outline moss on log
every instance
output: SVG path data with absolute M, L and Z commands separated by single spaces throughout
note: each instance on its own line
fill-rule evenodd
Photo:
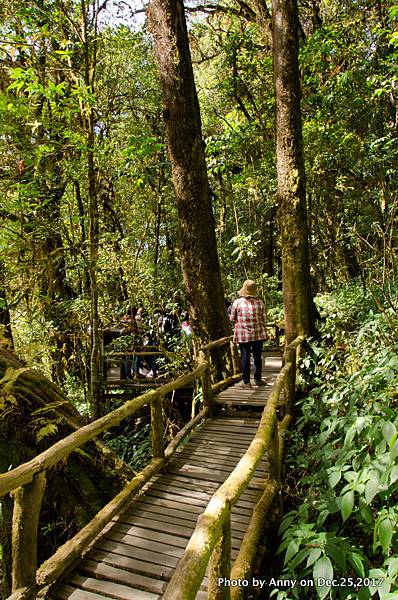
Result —
M 0 474 L 0 478 L 9 477 L 9 470 L 32 460 L 60 438 L 64 438 L 84 424 L 84 420 L 60 389 L 39 372 L 29 368 L 10 352 L 0 349 Z M 134 472 L 107 447 L 95 440 L 86 446 L 83 452 L 74 452 L 69 458 L 47 473 L 48 482 L 43 499 L 39 525 L 38 562 L 42 562 L 55 551 L 56 547 L 74 534 L 82 527 L 134 476 Z M 0 542 L 4 550 L 0 567 L 1 575 L 1 597 L 7 597 L 11 592 L 12 551 L 11 530 L 13 500 L 8 494 L 1 498 L 2 518 L 0 525 Z M 51 433 L 41 439 L 37 432 L 45 423 L 52 424 Z M 22 583 L 15 582 L 22 588 Z M 6 493 L 10 490 L 7 484 Z

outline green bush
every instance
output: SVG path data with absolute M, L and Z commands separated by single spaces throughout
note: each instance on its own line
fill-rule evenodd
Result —
M 133 433 L 127 434 L 120 434 L 114 438 L 110 432 L 104 433 L 104 440 L 107 444 L 115 453 L 132 467 L 136 471 L 140 471 L 148 464 L 152 457 L 152 449 L 150 425 L 146 424 Z
M 385 600 L 398 597 L 398 460 L 398 344 L 397 340 L 398 320 L 392 309 L 376 315 L 372 310 L 370 299 L 351 289 L 349 296 L 352 301 L 344 304 L 329 299 L 322 304 L 328 308 L 328 317 L 322 342 L 311 345 L 311 351 L 301 363 L 304 379 L 311 382 L 312 390 L 298 405 L 300 415 L 290 438 L 287 479 L 290 486 L 290 510 L 285 516 L 280 526 L 281 542 L 278 552 L 284 559 L 283 578 L 314 581 L 313 589 L 298 585 L 288 591 L 274 590 L 271 594 L 281 600 L 285 598 L 378 598 Z M 316 584 L 335 579 L 335 585 Z

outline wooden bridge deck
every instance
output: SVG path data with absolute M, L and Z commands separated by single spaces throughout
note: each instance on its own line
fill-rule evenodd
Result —
M 178 562 L 195 528 L 198 515 L 203 512 L 213 493 L 225 481 L 247 449 L 255 434 L 260 420 L 256 415 L 252 417 L 222 416 L 206 420 L 195 430 L 190 439 L 169 463 L 166 473 L 156 476 L 146 487 L 144 493 L 130 503 L 127 509 L 112 522 L 85 556 L 64 579 L 51 590 L 50 597 L 54 600 L 103 600 L 109 598 L 120 600 L 153 600 L 161 598 Z M 267 472 L 267 455 L 261 462 L 250 484 L 232 510 L 232 560 L 236 556 L 255 505 L 262 493 Z M 275 378 L 281 366 L 281 359 L 276 356 L 265 355 L 265 375 L 269 382 L 267 386 L 245 390 L 236 385 L 221 393 L 217 399 L 218 403 L 236 406 L 264 406 Z M 197 595 L 197 600 L 206 599 L 207 577 Z

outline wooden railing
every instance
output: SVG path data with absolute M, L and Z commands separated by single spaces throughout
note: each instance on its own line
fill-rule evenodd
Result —
M 133 358 L 140 357 L 144 359 L 149 358 L 159 357 L 164 355 L 164 349 L 154 346 L 148 346 L 143 349 L 139 349 L 120 351 L 114 351 L 104 352 L 103 368 L 104 378 L 104 383 L 110 383 L 113 381 L 108 381 L 107 374 L 109 364 L 113 364 L 116 363 L 120 369 L 122 361 L 126 358 Z M 121 372 L 118 379 L 121 380 Z
M 199 516 L 196 528 L 190 539 L 184 554 L 180 560 L 163 596 L 163 600 L 194 600 L 199 589 L 207 567 L 209 580 L 208 597 L 214 600 L 237 600 L 242 598 L 245 590 L 244 585 L 230 585 L 231 580 L 243 582 L 247 580 L 251 570 L 263 524 L 274 498 L 280 487 L 280 477 L 281 455 L 283 447 L 283 432 L 291 421 L 290 409 L 293 403 L 295 382 L 296 354 L 303 340 L 300 336 L 286 348 L 284 356 L 284 365 L 277 378 L 265 408 L 256 434 L 248 449 L 228 478 L 213 495 L 203 513 Z M 259 463 L 264 455 L 268 451 L 270 466 L 270 474 L 262 495 L 253 512 L 252 518 L 243 540 L 237 557 L 231 568 L 231 510 L 249 484 Z M 277 409 L 282 391 L 285 395 L 284 402 L 286 414 L 282 422 L 278 424 L 277 417 Z
M 84 426 L 58 442 L 31 460 L 0 476 L 0 496 L 12 493 L 14 500 L 12 531 L 12 594 L 8 600 L 29 600 L 35 597 L 38 590 L 56 581 L 68 567 L 88 546 L 111 520 L 149 480 L 153 475 L 164 468 L 183 440 L 201 420 L 212 413 L 213 409 L 214 392 L 239 378 L 239 367 L 236 358 L 236 351 L 231 343 L 232 337 L 228 337 L 210 343 L 197 351 L 197 367 L 191 372 L 131 400 L 104 416 Z M 152 461 L 128 483 L 126 487 L 114 498 L 80 531 L 71 539 L 60 547 L 56 552 L 37 569 L 37 549 L 39 516 L 46 485 L 46 472 L 79 448 L 100 434 L 117 425 L 124 419 L 131 416 L 145 405 L 150 405 L 151 411 L 152 445 Z M 165 449 L 162 400 L 168 393 L 199 380 L 201 381 L 203 396 L 203 409 L 183 427 Z M 210 354 L 213 349 L 225 345 L 229 346 L 229 360 L 234 372 L 223 381 L 212 383 Z

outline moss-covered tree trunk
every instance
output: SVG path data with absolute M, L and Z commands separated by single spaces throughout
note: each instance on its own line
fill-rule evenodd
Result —
M 148 12 L 150 27 L 155 39 L 155 47 L 164 99 L 164 115 L 180 226 L 180 242 L 183 276 L 190 308 L 193 329 L 197 337 L 202 341 L 220 338 L 229 333 L 229 325 L 226 313 L 216 245 L 215 226 L 211 202 L 211 195 L 205 159 L 201 128 L 200 110 L 194 80 L 183 4 L 181 0 L 152 0 Z
M 310 334 L 313 329 L 313 307 L 310 278 L 308 232 L 306 201 L 305 172 L 303 155 L 302 124 L 300 106 L 300 98 L 301 94 L 298 64 L 298 20 L 296 0 L 273 0 L 273 61 L 276 102 L 277 171 L 278 183 L 279 226 L 282 251 L 282 271 L 286 334 L 288 343 L 300 334 Z
M 81 116 L 87 147 L 87 178 L 89 205 L 89 267 L 90 293 L 90 316 L 91 338 L 90 367 L 90 412 L 93 419 L 98 418 L 102 413 L 103 408 L 102 395 L 102 366 L 100 326 L 98 307 L 99 293 L 97 277 L 99 244 L 99 205 L 97 177 L 95 165 L 95 120 L 93 108 L 89 106 L 81 106 Z M 89 15 L 89 4 L 82 12 L 83 61 L 84 65 L 84 80 L 86 87 L 95 93 L 97 58 L 97 30 L 99 9 L 95 8 L 92 21 Z
M 13 346 L 13 340 L 9 307 L 8 305 L 6 293 L 6 279 L 4 271 L 4 266 L 2 261 L 0 261 L 0 338 L 6 338 L 8 346 Z
M 85 424 L 80 415 L 58 387 L 38 372 L 28 368 L 10 353 L 0 348 L 0 456 L 0 473 L 4 473 L 33 458 L 58 441 Z M 89 442 L 81 450 L 73 452 L 67 459 L 47 472 L 47 482 L 40 517 L 39 529 L 38 562 L 40 563 L 53 553 L 57 547 L 71 537 L 93 517 L 123 486 L 134 475 L 133 471 L 110 450 L 99 442 Z M 11 583 L 11 523 L 13 502 L 10 495 L 0 498 L 0 541 L 3 551 L 0 561 L 0 587 L 2 599 L 9 595 Z

